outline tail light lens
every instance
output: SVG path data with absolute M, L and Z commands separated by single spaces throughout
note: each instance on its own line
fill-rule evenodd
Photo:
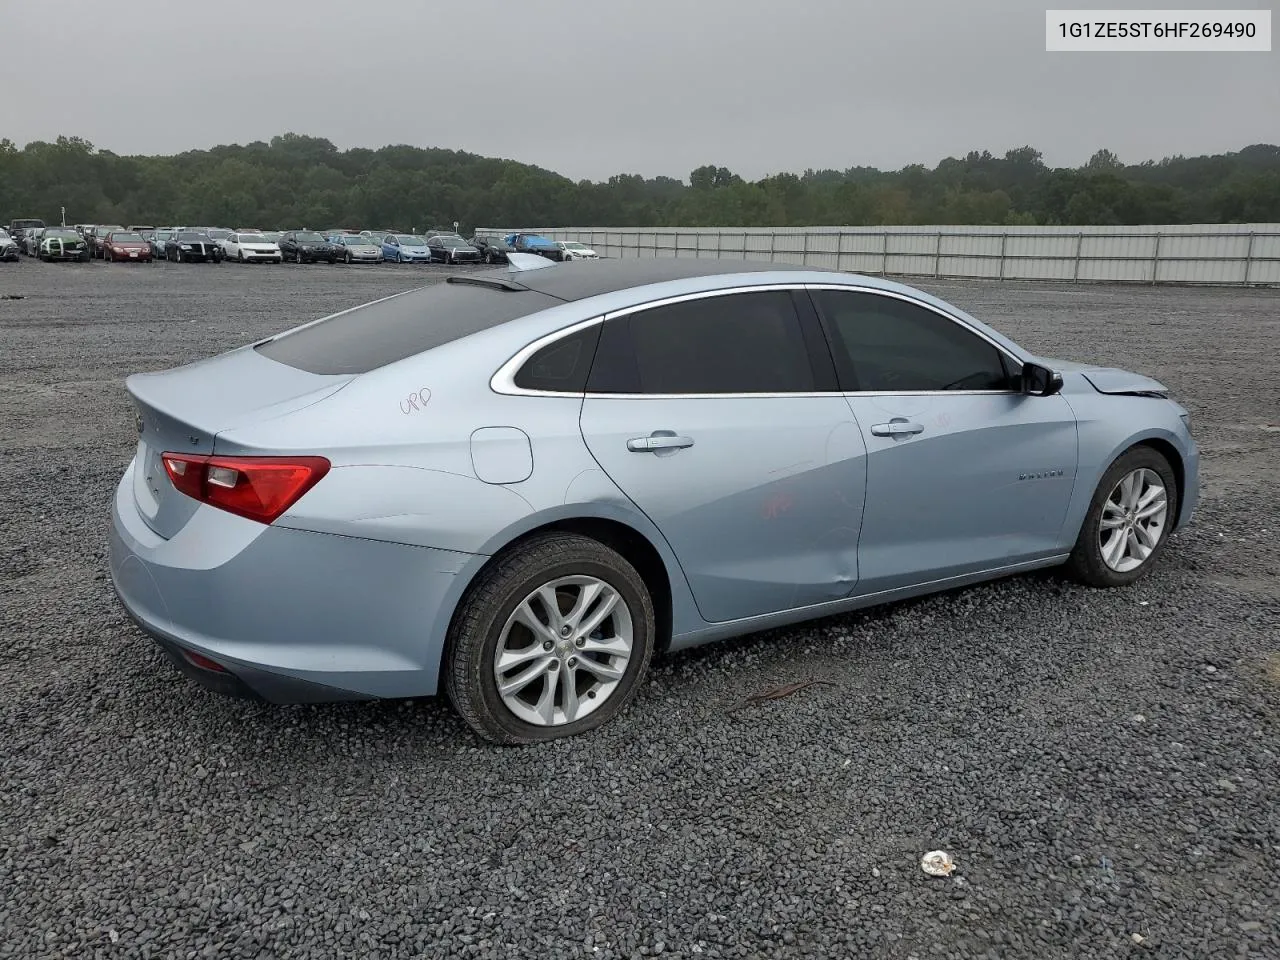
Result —
M 271 524 L 320 480 L 330 470 L 330 462 L 322 457 L 240 457 L 193 455 L 165 452 L 162 457 L 167 474 L 177 490 L 201 502 L 264 524 Z

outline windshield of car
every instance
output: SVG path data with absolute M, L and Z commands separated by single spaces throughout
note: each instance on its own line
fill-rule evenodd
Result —
M 584 244 L 577 242 L 566 242 L 562 245 L 567 249 L 578 250 L 584 250 L 588 249 Z
M 153 239 L 160 240 L 165 240 L 174 234 L 172 230 L 157 230 Z
M 261 235 L 269 242 L 274 242 L 280 239 L 282 234 L 278 232 L 266 232 Z
M 324 242 L 324 238 L 317 233 L 311 232 L 300 232 L 295 235 L 297 240 L 301 242 L 314 243 L 319 243 Z
M 95 233 L 99 236 L 105 236 L 108 234 L 115 232 L 123 232 L 124 228 L 123 225 L 112 225 L 110 226 L 98 227 Z
M 178 233 L 176 239 L 182 242 L 203 242 L 209 239 L 206 235 L 198 232 L 185 231 Z
M 367 245 L 371 242 L 369 238 L 361 236 L 354 236 L 349 235 L 341 237 L 341 242 L 346 245 Z
M 127 242 L 144 242 L 142 236 L 135 232 L 120 232 L 112 235 L 111 240 L 118 243 Z
M 426 243 L 421 237 L 413 236 L 399 235 L 398 239 L 401 244 L 407 246 L 419 247 L 427 245 Z
M 45 230 L 42 234 L 43 238 L 80 239 L 79 235 L 75 231 L 71 229 L 54 228 Z
M 238 235 L 238 241 L 240 244 L 251 243 L 265 243 L 269 242 L 265 236 L 260 234 L 244 233 Z
M 224 239 L 231 236 L 233 232 L 222 229 L 213 229 L 208 231 L 209 236 L 216 239 Z

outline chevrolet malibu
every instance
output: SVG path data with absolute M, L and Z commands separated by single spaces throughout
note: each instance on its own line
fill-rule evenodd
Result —
M 115 494 L 110 552 L 112 579 L 124 607 L 187 675 L 221 692 L 287 703 L 447 694 L 459 714 L 482 738 L 512 745 L 583 733 L 612 719 L 635 697 L 654 654 L 1039 568 L 1058 566 L 1093 587 L 1120 587 L 1146 575 L 1198 502 L 1198 456 L 1186 412 L 1159 382 L 1134 372 L 1038 357 L 956 307 L 904 284 L 810 268 L 693 258 L 559 263 L 516 252 L 511 269 L 459 276 L 317 320 L 202 362 L 126 380 L 137 411 L 138 449 Z

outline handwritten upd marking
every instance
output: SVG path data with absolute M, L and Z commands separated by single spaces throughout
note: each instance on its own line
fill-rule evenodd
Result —
M 427 387 L 423 387 L 418 390 L 410 394 L 399 402 L 400 409 L 403 414 L 408 415 L 425 408 L 431 396 L 431 392 Z

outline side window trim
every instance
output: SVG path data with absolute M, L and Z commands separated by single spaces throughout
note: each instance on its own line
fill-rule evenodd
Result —
M 827 346 L 824 361 L 819 337 L 824 337 L 815 309 L 811 314 L 804 308 L 807 301 L 806 285 L 802 283 L 776 283 L 731 287 L 660 298 L 618 309 L 568 326 L 538 339 L 522 348 L 496 371 L 490 381 L 492 392 L 507 395 L 562 397 L 588 397 L 596 399 L 764 398 L 779 397 L 805 397 L 839 395 L 841 391 L 834 377 L 834 361 Z M 559 339 L 574 334 L 593 324 L 599 324 L 648 310 L 678 303 L 744 293 L 789 291 L 814 375 L 819 387 L 829 385 L 829 389 L 780 393 L 708 393 L 680 394 L 565 392 L 526 389 L 515 385 L 514 379 L 519 370 L 535 353 Z M 827 364 L 831 365 L 831 379 L 827 380 Z
M 1021 371 L 1023 360 L 1013 354 L 1004 346 L 963 320 L 933 305 L 899 292 L 858 285 L 809 283 L 803 286 L 809 292 L 822 290 L 861 293 L 897 300 L 929 311 L 955 324 L 971 335 L 975 336 L 995 349 L 1002 364 L 1016 371 Z M 952 396 L 975 395 L 1004 395 L 1019 394 L 1017 390 L 1010 389 L 990 390 L 949 390 L 882 391 L 854 389 L 839 391 L 846 395 L 855 396 Z M 831 341 L 830 321 L 825 316 L 815 300 L 810 296 L 812 306 L 819 319 L 834 356 L 836 347 Z
M 952 322 L 991 345 L 1017 371 L 1024 362 L 1006 348 L 959 318 L 930 304 L 900 293 L 862 285 L 813 283 L 809 282 L 750 285 L 685 294 L 639 303 L 580 321 L 545 335 L 526 345 L 499 368 L 490 379 L 490 390 L 503 395 L 558 397 L 589 397 L 597 399 L 717 398 L 805 397 L 835 395 L 879 396 L 920 395 L 988 395 L 1015 394 L 1017 390 L 887 391 L 842 390 L 837 379 L 826 380 L 827 363 L 835 374 L 834 348 L 827 322 L 808 292 L 818 290 L 866 293 L 896 299 L 928 310 Z M 514 381 L 516 374 L 533 355 L 556 341 L 594 325 L 649 309 L 692 300 L 743 293 L 790 290 L 819 387 L 829 384 L 829 389 L 792 393 L 629 394 L 537 390 L 518 387 Z M 813 337 L 815 321 L 822 338 L 820 342 Z M 826 358 L 824 363 L 820 344 L 826 345 Z

